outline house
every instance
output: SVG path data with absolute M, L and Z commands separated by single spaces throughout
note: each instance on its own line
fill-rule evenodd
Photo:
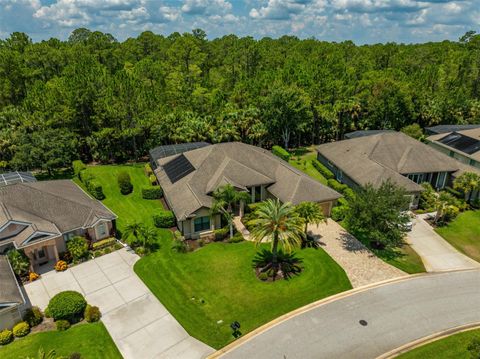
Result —
M 480 128 L 480 124 L 470 124 L 466 125 L 438 125 L 431 127 L 426 127 L 424 132 L 428 135 L 432 135 L 448 133 L 461 131 L 465 130 L 474 129 Z
M 7 328 L 12 328 L 17 323 L 22 320 L 23 312 L 25 308 L 26 301 L 21 291 L 13 271 L 6 256 L 0 254 L 0 331 Z
M 429 145 L 439 151 L 465 164 L 476 168 L 480 170 L 480 125 L 476 125 L 479 127 L 460 130 L 458 129 L 452 131 L 431 135 L 427 139 Z
M 324 144 L 317 147 L 317 159 L 331 170 L 339 181 L 351 186 L 364 186 L 369 183 L 377 187 L 383 182 L 388 179 L 405 189 L 412 196 L 411 207 L 417 206 L 419 195 L 423 188 L 419 185 L 424 182 L 429 182 L 435 189 L 441 189 L 448 185 L 452 175 L 461 168 L 457 161 L 410 137 L 400 132 L 389 132 Z
M 210 210 L 213 200 L 212 194 L 218 188 L 229 183 L 239 191 L 245 191 L 251 194 L 251 201 L 256 202 L 271 198 L 276 198 L 284 202 L 295 204 L 305 201 L 311 201 L 318 202 L 322 207 L 325 214 L 329 215 L 332 207 L 340 194 L 306 175 L 264 149 L 239 142 L 231 142 L 204 146 L 191 150 L 183 151 L 179 148 L 174 155 L 151 159 L 155 164 L 155 173 L 159 182 L 163 189 L 166 202 L 175 215 L 180 230 L 186 238 L 198 238 L 223 226 L 221 215 L 211 215 Z M 235 209 L 237 214 L 242 216 L 245 204 L 241 203 Z
M 379 134 L 381 133 L 396 132 L 393 130 L 358 130 L 356 131 L 355 131 L 344 134 L 344 139 L 349 139 L 368 136 Z
M 22 249 L 29 258 L 33 270 L 38 266 L 59 259 L 61 253 L 66 251 L 66 241 L 77 235 L 85 236 L 89 241 L 96 241 L 113 235 L 115 230 L 115 215 L 100 202 L 92 198 L 73 182 L 69 180 L 55 180 L 51 181 L 27 182 L 12 184 L 0 187 L 0 254 L 5 253 L 12 248 Z

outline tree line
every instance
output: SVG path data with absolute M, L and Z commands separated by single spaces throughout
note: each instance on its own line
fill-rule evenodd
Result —
M 84 161 L 115 162 L 134 160 L 146 155 L 149 149 L 157 145 L 195 141 L 219 142 L 236 140 L 267 147 L 278 144 L 285 148 L 340 139 L 345 132 L 360 129 L 399 129 L 417 122 L 421 127 L 443 123 L 480 123 L 480 36 L 470 31 L 458 41 L 406 45 L 393 43 L 358 46 L 349 41 L 336 43 L 285 36 L 277 39 L 228 36 L 210 40 L 200 28 L 184 34 L 176 33 L 166 36 L 143 31 L 138 37 L 119 42 L 112 35 L 82 28 L 74 30 L 66 42 L 54 38 L 34 43 L 25 33 L 14 33 L 0 43 L 0 169 L 42 169 L 50 171 L 67 165 L 76 158 Z

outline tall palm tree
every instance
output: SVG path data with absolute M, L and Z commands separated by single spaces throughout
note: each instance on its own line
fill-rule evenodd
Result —
M 308 228 L 308 224 L 314 224 L 318 225 L 320 222 L 325 221 L 326 223 L 326 219 L 323 213 L 323 211 L 319 204 L 312 202 L 303 202 L 296 206 L 296 212 L 298 213 L 299 217 L 303 219 L 305 227 L 304 233 L 305 235 L 305 239 L 307 238 Z
M 220 213 L 227 221 L 229 225 L 230 233 L 230 238 L 234 237 L 233 236 L 233 208 L 234 204 L 241 202 L 248 203 L 251 199 L 249 192 L 237 191 L 231 184 L 227 184 L 221 187 L 220 187 L 214 191 L 213 196 L 214 200 L 211 209 L 212 214 Z
M 454 180 L 454 189 L 460 190 L 464 193 L 465 197 L 465 201 L 469 201 L 471 196 L 472 192 L 476 190 L 480 190 L 480 177 L 478 174 L 471 172 L 465 172 Z
M 255 212 L 256 218 L 250 221 L 252 227 L 251 236 L 257 244 L 270 241 L 272 254 L 272 267 L 275 277 L 279 267 L 278 262 L 278 246 L 281 245 L 286 252 L 291 252 L 294 247 L 300 246 L 302 240 L 303 230 L 303 221 L 296 211 L 294 206 L 289 203 L 282 204 L 278 199 L 276 200 L 271 199 L 259 204 Z

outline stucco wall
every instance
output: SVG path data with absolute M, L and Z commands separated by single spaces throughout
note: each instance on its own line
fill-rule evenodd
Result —
M 210 218 L 210 228 L 211 229 L 199 232 L 194 232 L 194 218 L 186 220 L 179 222 L 178 226 L 180 230 L 183 234 L 186 239 L 198 239 L 201 234 L 207 233 L 217 229 L 221 228 L 221 215 L 215 215 Z M 210 216 L 210 209 L 206 208 L 202 208 L 193 213 L 197 219 L 199 217 Z
M 22 320 L 21 315 L 19 311 L 17 306 L 16 306 L 12 308 L 8 308 L 0 311 L 0 330 L 7 329 L 12 329 L 13 326 L 17 323 Z

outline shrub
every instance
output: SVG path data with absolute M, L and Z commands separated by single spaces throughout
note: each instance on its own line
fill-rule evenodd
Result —
M 157 179 L 155 175 L 153 174 L 152 173 L 149 177 L 150 184 L 153 185 L 157 184 Z
M 99 250 L 95 251 L 94 251 L 93 255 L 95 258 L 99 257 L 103 255 L 103 252 Z
M 108 247 L 104 249 L 103 252 L 104 254 L 108 254 L 111 253 L 111 249 L 112 248 Z
M 153 171 L 151 167 L 150 163 L 146 163 L 144 167 L 145 171 L 145 173 L 148 177 L 149 176 L 153 174 Z
M 77 176 L 79 179 L 80 177 L 80 173 L 87 168 L 85 164 L 80 160 L 76 160 L 72 162 L 72 165 L 75 176 Z
M 30 267 L 30 260 L 25 254 L 23 250 L 12 249 L 8 251 L 7 256 L 10 263 L 14 272 L 18 275 L 20 276 L 27 275 Z
M 55 322 L 56 326 L 56 329 L 59 331 L 64 331 L 68 330 L 71 326 L 70 322 L 66 320 L 59 320 Z
M 342 193 L 348 188 L 348 186 L 344 184 L 342 184 L 335 179 L 329 179 L 328 182 L 328 186 L 335 190 L 336 191 Z
M 23 316 L 24 321 L 28 323 L 30 327 L 34 327 L 40 324 L 43 320 L 43 314 L 39 308 L 35 306 L 34 306 L 26 310 L 24 317 Z
M 145 247 L 141 246 L 137 247 L 134 250 L 137 255 L 141 257 L 142 256 L 146 255 L 148 251 L 147 250 Z
M 458 198 L 463 199 L 464 199 L 464 195 L 459 191 L 447 186 L 443 189 L 448 192 Z
M 23 321 L 21 322 L 20 322 L 13 327 L 13 335 L 16 337 L 23 337 L 30 333 L 30 327 L 28 323 L 24 321 Z
M 203 247 L 205 244 L 205 240 L 203 239 L 199 239 L 197 242 L 197 243 L 199 247 Z
M 153 215 L 153 220 L 156 227 L 161 228 L 170 228 L 174 226 L 175 224 L 175 219 L 174 215 L 172 211 L 161 211 Z
M 96 306 L 87 305 L 85 309 L 84 316 L 85 320 L 90 323 L 99 321 L 101 317 L 101 313 L 98 307 Z
M 120 191 L 123 195 L 127 195 L 133 191 L 133 184 L 132 186 L 130 175 L 125 171 L 123 171 L 118 174 L 117 179 L 118 184 L 120 189 Z
M 87 187 L 88 192 L 95 198 L 99 200 L 104 200 L 105 196 L 103 192 L 103 188 L 101 184 L 94 178 L 88 182 Z
M 480 338 L 478 337 L 474 337 L 470 342 L 467 347 L 467 349 L 472 359 L 476 359 L 480 358 Z
M 265 272 L 260 272 L 258 276 L 259 279 L 263 281 L 265 281 L 269 278 L 267 273 Z
M 225 239 L 229 233 L 229 228 L 227 225 L 226 227 L 214 230 L 215 239 L 213 240 L 217 241 L 221 241 Z
M 289 152 L 283 148 L 279 146 L 273 146 L 272 149 L 272 153 L 275 155 L 288 162 L 291 156 Z
M 345 217 L 348 211 L 348 206 L 344 205 L 340 205 L 342 206 L 337 206 L 332 209 L 331 214 L 331 218 L 335 221 L 342 221 Z
M 344 189 L 343 194 L 346 200 L 350 201 L 354 200 L 355 196 L 355 192 L 349 187 Z
M 36 280 L 40 277 L 40 275 L 34 272 L 30 272 L 29 275 L 29 281 L 32 282 Z
M 228 243 L 238 243 L 244 241 L 244 239 L 241 233 L 240 232 L 236 232 L 233 236 L 233 237 L 227 239 Z
M 318 171 L 328 180 L 328 179 L 332 179 L 334 178 L 334 174 L 325 166 L 320 162 L 318 160 L 314 159 L 312 162 L 313 167 Z
M 122 244 L 121 244 L 117 242 L 116 242 L 113 247 L 114 247 L 115 251 L 116 250 L 123 248 Z
M 79 293 L 75 291 L 65 291 L 59 293 L 50 299 L 47 309 L 49 313 L 54 319 L 55 321 L 60 320 L 67 320 L 70 322 L 75 322 L 82 318 L 84 312 L 87 304 L 83 296 Z
M 88 185 L 89 181 L 91 181 L 94 177 L 91 173 L 85 170 L 79 172 L 78 176 L 82 183 L 83 183 L 86 185 Z
M 68 268 L 68 266 L 67 262 L 63 261 L 64 260 L 60 260 L 55 264 L 54 269 L 59 272 L 64 271 Z
M 74 237 L 67 241 L 66 245 L 68 250 L 72 256 L 73 260 L 78 260 L 85 257 L 88 253 L 88 244 L 87 240 L 83 237 L 79 236 L 74 236 Z
M 338 206 L 344 206 L 348 205 L 348 202 L 346 198 L 340 197 L 342 198 L 339 198 L 337 202 L 338 202 Z
M 178 253 L 186 253 L 188 250 L 188 243 L 183 240 L 182 240 L 176 239 L 178 240 L 174 240 L 172 244 L 172 250 Z
M 0 331 L 0 345 L 6 345 L 12 342 L 14 337 L 12 331 L 6 329 L 2 331 Z
M 159 186 L 155 186 L 151 187 L 143 187 L 142 190 L 142 198 L 145 199 L 151 199 L 151 200 L 155 199 L 159 199 L 162 197 L 163 193 L 163 191 L 161 187 Z
M 103 248 L 108 247 L 116 243 L 116 238 L 112 237 L 111 237 L 98 241 L 97 241 L 92 244 L 92 248 L 93 250 L 97 250 Z

